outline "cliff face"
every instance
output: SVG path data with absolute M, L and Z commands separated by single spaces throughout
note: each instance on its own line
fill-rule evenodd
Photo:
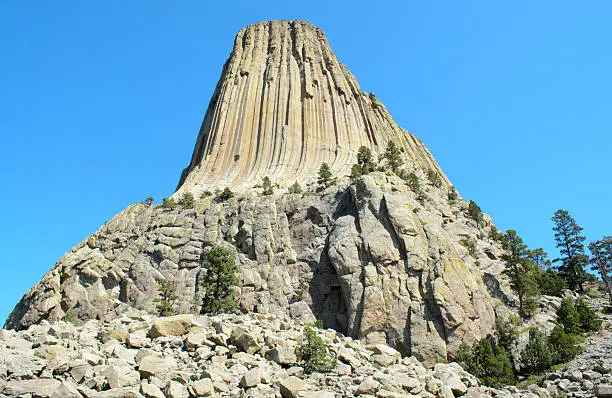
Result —
M 383 105 L 373 96 L 361 91 L 355 78 L 336 58 L 323 32 L 309 23 L 298 21 L 272 21 L 249 26 L 241 30 L 236 37 L 233 50 L 223 69 L 222 74 L 206 113 L 189 166 L 184 171 L 179 184 L 181 191 L 187 190 L 197 193 L 207 189 L 228 186 L 237 191 L 251 187 L 267 175 L 274 181 L 286 186 L 296 181 L 311 181 L 322 162 L 328 163 L 335 175 L 348 175 L 359 146 L 367 146 L 375 153 L 382 152 L 390 139 L 403 148 L 409 159 L 421 168 L 432 168 L 443 176 L 435 161 L 419 139 L 398 127 Z
M 239 310 L 246 312 L 283 313 L 305 321 L 322 320 L 324 324 L 354 338 L 392 345 L 402 352 L 430 362 L 454 352 L 462 341 L 472 341 L 492 332 L 495 305 L 500 304 L 492 295 L 505 299 L 496 278 L 501 248 L 487 237 L 492 223 L 477 225 L 467 215 L 467 203 L 459 198 L 449 201 L 450 185 L 425 147 L 415 138 L 398 127 L 380 103 L 361 92 L 354 78 L 335 58 L 322 32 L 308 23 L 279 21 L 249 26 L 240 32 L 208 110 L 198 138 L 190 166 L 184 171 L 176 198 L 187 192 L 195 193 L 195 208 L 132 205 L 62 257 L 37 285 L 27 292 L 6 321 L 7 328 L 24 329 L 45 319 L 52 321 L 62 319 L 70 309 L 80 319 L 111 319 L 128 309 L 154 311 L 158 280 L 174 280 L 178 288 L 177 312 L 198 312 L 203 294 L 199 281 L 206 270 L 202 264 L 211 248 L 221 245 L 235 250 L 241 278 L 236 288 Z M 391 139 L 403 149 L 404 165 L 397 175 L 415 174 L 410 184 L 392 172 L 375 172 L 353 179 L 346 177 L 362 144 L 379 154 Z M 285 186 L 297 180 L 303 184 L 313 178 L 322 162 L 328 162 L 338 179 L 335 185 L 322 190 L 289 195 Z M 227 201 L 198 193 L 231 185 L 239 194 Z M 273 195 L 264 196 L 256 186 L 266 174 L 279 185 Z M 440 183 L 425 177 L 433 173 L 440 177 Z M 465 247 L 467 241 L 474 243 L 469 252 Z

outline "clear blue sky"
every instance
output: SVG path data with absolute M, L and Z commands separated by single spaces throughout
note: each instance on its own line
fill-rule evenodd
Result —
M 0 176 L 2 182 L 0 244 L 0 319 L 4 319 L 24 292 L 37 282 L 61 255 L 125 207 L 150 195 L 158 199 L 171 194 L 192 150 L 203 115 L 237 31 L 244 25 L 270 19 L 307 19 L 324 30 L 339 59 L 348 66 L 365 90 L 376 93 L 400 125 L 422 138 L 465 199 L 474 199 L 501 229 L 515 228 L 531 247 L 543 247 L 555 256 L 550 217 L 557 207 L 568 209 L 591 240 L 612 233 L 610 162 L 612 152 L 612 1 L 423 1 L 373 2 L 345 1 L 278 2 L 128 1 L 116 1 L 3 2 L 0 6 Z

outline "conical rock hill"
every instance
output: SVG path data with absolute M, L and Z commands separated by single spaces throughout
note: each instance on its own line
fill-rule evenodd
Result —
M 286 314 L 308 323 L 316 319 L 348 336 L 372 343 L 388 343 L 403 353 L 431 363 L 454 352 L 462 341 L 473 341 L 491 333 L 496 311 L 507 298 L 499 287 L 500 246 L 488 237 L 493 225 L 488 217 L 480 224 L 469 218 L 467 202 L 458 197 L 449 201 L 450 185 L 427 150 L 416 138 L 397 127 L 382 105 L 360 91 L 353 77 L 336 61 L 322 32 L 308 23 L 279 21 L 252 25 L 241 31 L 205 117 L 190 166 L 186 169 L 177 200 L 188 191 L 196 196 L 194 206 L 132 205 L 101 227 L 97 232 L 67 252 L 22 299 L 6 321 L 7 328 L 24 329 L 43 320 L 58 321 L 70 313 L 81 319 L 112 319 L 131 308 L 154 312 L 160 279 L 177 283 L 176 312 L 199 312 L 203 291 L 200 281 L 207 269 L 202 265 L 212 247 L 222 245 L 236 252 L 240 280 L 235 288 L 239 312 Z M 401 146 L 404 165 L 393 173 L 383 160 L 378 166 L 387 171 L 376 171 L 353 179 L 346 176 L 360 144 L 381 152 L 389 139 Z M 314 177 L 321 162 L 328 162 L 338 179 L 330 187 L 290 194 L 284 185 Z M 256 185 L 265 174 L 279 184 L 272 195 L 264 195 Z M 235 197 L 210 196 L 208 192 L 230 185 L 237 189 Z

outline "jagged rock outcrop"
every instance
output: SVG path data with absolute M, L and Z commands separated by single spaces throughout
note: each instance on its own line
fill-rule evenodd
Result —
M 308 23 L 280 21 L 252 25 L 241 31 L 205 117 L 190 166 L 184 172 L 176 199 L 188 192 L 195 194 L 195 208 L 135 204 L 126 209 L 65 255 L 22 299 L 5 323 L 7 328 L 24 329 L 43 320 L 58 321 L 70 310 L 77 318 L 110 320 L 129 309 L 154 311 L 158 280 L 167 279 L 176 282 L 179 298 L 174 309 L 179 312 L 198 312 L 202 297 L 203 260 L 211 248 L 220 244 L 235 250 L 241 276 L 236 291 L 240 311 L 287 314 L 304 321 L 322 320 L 325 326 L 370 343 L 388 343 L 403 353 L 431 363 L 454 352 L 462 341 L 472 341 L 486 336 L 492 330 L 495 306 L 511 300 L 500 285 L 500 246 L 488 238 L 491 221 L 478 225 L 467 216 L 467 203 L 459 198 L 448 201 L 450 184 L 420 140 L 399 128 L 378 101 L 360 91 L 354 78 L 335 58 L 322 32 Z M 403 167 L 395 173 L 378 171 L 353 179 L 346 176 L 361 144 L 380 152 L 390 139 L 402 148 Z M 315 192 L 313 185 L 304 194 L 289 194 L 284 186 L 297 180 L 303 183 L 315 175 L 321 162 L 328 162 L 338 178 L 335 185 Z M 227 201 L 206 191 L 227 186 L 238 187 L 238 194 Z M 257 185 L 266 174 L 278 185 L 274 194 L 263 196 Z M 396 175 L 406 176 L 411 172 L 421 181 L 419 190 Z M 304 283 L 308 288 L 304 295 L 298 293 Z M 426 178 L 433 173 L 440 181 Z M 468 252 L 466 241 L 474 243 Z M 389 171 L 383 160 L 378 164 Z
M 183 172 L 180 192 L 187 190 L 197 193 L 207 189 L 229 186 L 236 190 L 252 187 L 267 175 L 282 186 L 312 180 L 322 162 L 328 163 L 335 175 L 348 175 L 359 146 L 367 146 L 377 153 L 383 152 L 386 144 L 390 139 L 403 148 L 411 161 L 421 168 L 432 168 L 445 178 L 434 159 L 419 139 L 399 127 L 385 108 L 373 95 L 362 92 L 356 80 L 344 65 L 337 60 L 323 32 L 310 23 L 298 21 L 271 21 L 248 26 L 237 34 L 232 52 L 223 69 L 221 77 L 208 107 L 189 166 Z

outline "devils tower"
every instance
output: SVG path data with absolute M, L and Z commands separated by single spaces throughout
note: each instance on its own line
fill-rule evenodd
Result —
M 347 68 L 338 61 L 322 31 L 309 23 L 298 21 L 271 21 L 248 26 L 237 34 L 232 52 L 225 66 L 204 118 L 189 166 L 185 169 L 181 178 L 179 191 L 188 190 L 197 193 L 209 188 L 226 185 L 240 190 L 251 187 L 266 175 L 285 186 L 297 180 L 308 181 L 312 179 L 321 163 L 328 162 L 334 175 L 348 175 L 359 146 L 366 146 L 376 153 L 382 152 L 389 140 L 402 147 L 408 158 L 421 168 L 431 168 L 443 175 L 437 164 L 420 140 L 398 126 L 382 104 L 374 96 L 361 91 L 358 83 Z
M 207 271 L 203 264 L 212 247 L 223 246 L 235 252 L 240 279 L 235 287 L 239 312 L 284 313 L 304 321 L 322 320 L 324 326 L 369 343 L 386 343 L 421 360 L 434 361 L 455 352 L 462 341 L 474 341 L 491 333 L 495 310 L 504 306 L 499 299 L 499 244 L 488 238 L 492 223 L 487 216 L 481 224 L 469 218 L 466 206 L 421 141 L 398 126 L 375 96 L 362 92 L 352 74 L 337 60 L 323 32 L 309 23 L 297 21 L 274 21 L 250 25 L 239 32 L 207 110 L 189 163 L 172 198 L 178 200 L 190 192 L 195 198 L 195 204 L 171 206 L 134 203 L 64 255 L 20 301 L 5 323 L 8 328 L 23 329 L 44 320 L 57 321 L 69 313 L 81 319 L 112 319 L 130 309 L 154 311 L 160 280 L 171 280 L 179 289 L 174 311 L 199 313 L 202 299 L 201 278 Z M 348 176 L 361 146 L 369 148 L 378 160 L 377 170 L 354 178 Z M 401 150 L 402 166 L 392 171 L 380 156 L 391 141 Z M 337 183 L 315 190 L 316 173 L 323 162 L 329 164 Z M 259 186 L 266 175 L 277 185 L 272 195 L 263 195 Z M 288 193 L 287 187 L 299 180 L 306 193 Z M 236 193 L 234 197 L 215 196 L 211 193 L 228 187 Z M 465 240 L 474 244 L 468 252 Z

